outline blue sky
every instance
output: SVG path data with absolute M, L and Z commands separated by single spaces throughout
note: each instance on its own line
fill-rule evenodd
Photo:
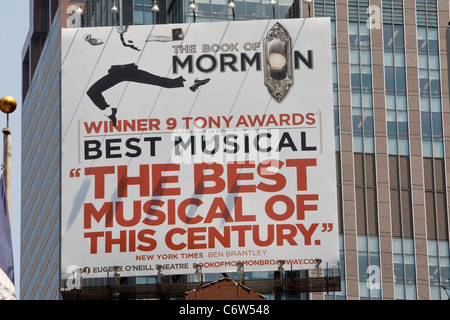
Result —
M 0 21 L 0 97 L 7 96 L 11 96 L 15 98 L 17 102 L 17 108 L 14 113 L 10 114 L 9 126 L 12 136 L 12 232 L 14 256 L 16 295 L 19 296 L 20 292 L 20 222 L 21 170 L 20 166 L 21 160 L 21 132 L 22 86 L 21 82 L 22 74 L 22 50 L 29 28 L 29 0 L 0 0 L 2 11 L 2 18 Z M 6 126 L 6 115 L 0 112 L 0 130 Z M 3 149 L 3 137 L 0 138 L 1 151 Z

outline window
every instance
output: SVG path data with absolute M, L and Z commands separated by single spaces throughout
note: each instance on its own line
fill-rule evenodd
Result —
M 335 20 L 335 5 L 334 0 L 318 0 L 314 1 L 314 16 L 317 17 L 329 17 L 332 19 L 330 20 Z
M 413 238 L 412 210 L 411 209 L 411 195 L 409 158 L 405 156 L 389 155 L 390 196 L 391 204 L 391 217 L 392 233 L 394 237 Z
M 449 250 L 448 241 L 438 241 L 432 240 L 428 242 L 428 254 L 429 268 L 430 290 L 431 300 L 448 300 L 450 293 L 450 267 Z
M 361 18 L 366 16 L 368 7 L 363 5 L 366 3 L 360 1 L 358 7 L 356 2 L 352 1 L 349 5 L 349 15 L 353 17 L 349 22 L 350 65 L 351 79 L 351 87 L 352 97 L 351 101 L 352 107 L 353 135 L 353 140 L 354 152 L 374 153 L 373 115 L 372 94 L 372 77 L 370 47 L 370 33 L 365 20 L 362 22 L 354 21 L 358 15 Z
M 335 134 L 335 145 L 336 151 L 340 151 L 339 130 L 339 106 L 338 83 L 337 56 L 336 47 L 336 34 L 335 11 L 335 7 L 334 0 L 319 0 L 314 2 L 314 17 L 330 17 L 331 23 L 331 30 L 332 64 L 333 86 L 333 98 L 334 112 Z
M 382 4 L 383 6 L 383 37 L 385 70 L 385 98 L 388 142 L 388 152 L 392 155 L 396 154 L 405 155 L 409 154 L 407 110 L 406 100 L 406 77 L 405 64 L 404 41 L 403 10 L 403 2 L 399 0 L 384 0 Z
M 134 0 L 134 24 L 137 25 L 151 24 L 155 23 L 155 21 L 154 17 L 155 13 L 153 12 L 152 11 L 152 5 L 153 1 L 151 0 Z
M 442 158 L 443 154 L 442 129 L 442 118 L 440 104 L 441 95 L 440 90 L 439 52 L 437 19 L 437 0 L 416 0 L 417 34 L 418 55 L 419 67 L 419 77 L 420 103 L 422 126 L 422 144 L 423 156 Z
M 364 236 L 358 236 L 358 257 L 360 300 L 377 300 L 381 299 L 381 286 L 380 263 L 378 240 L 378 237 L 372 236 L 368 237 Z
M 427 235 L 429 240 L 447 240 L 448 238 L 446 201 L 445 192 L 445 174 L 444 176 L 445 168 L 443 158 L 423 158 L 425 191 L 427 226 Z
M 416 7 L 417 25 L 420 26 L 424 26 L 437 27 L 437 0 L 416 0 Z
M 415 271 L 414 250 L 413 239 L 392 238 L 393 254 L 395 299 L 404 300 L 416 300 Z
M 367 235 L 376 236 L 378 232 L 377 205 L 376 182 L 375 158 L 373 154 L 355 153 L 354 152 L 355 175 L 356 214 L 357 216 L 357 233 L 360 235 Z

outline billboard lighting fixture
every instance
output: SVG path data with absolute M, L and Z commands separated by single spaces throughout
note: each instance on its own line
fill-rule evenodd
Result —
M 279 259 L 278 261 L 277 259 L 278 268 L 278 272 L 280 272 L 280 286 L 283 287 L 283 273 L 284 269 L 283 267 L 285 263 L 285 260 L 281 259 Z
M 195 271 L 195 275 L 196 274 L 198 278 L 198 282 L 201 283 L 202 283 L 202 265 L 200 264 L 194 264 Z
M 113 266 L 114 276 L 116 279 L 120 279 L 120 267 L 118 266 Z
M 282 259 L 278 260 L 277 261 L 278 267 L 278 271 L 282 272 L 283 271 L 284 271 L 283 265 L 285 264 L 285 260 L 280 260 Z
M 118 26 L 120 26 L 120 29 L 123 29 L 123 24 L 122 26 L 123 18 L 123 7 L 122 0 L 119 0 L 119 7 L 118 9 L 117 4 L 114 0 L 112 8 L 110 10 L 111 13 L 116 15 L 118 23 Z M 120 32 L 122 32 L 121 30 Z
M 277 3 L 276 4 L 276 0 L 270 0 L 269 3 L 269 4 L 272 8 L 273 14 L 273 19 L 275 19 L 275 7 Z
M 158 279 L 158 283 L 160 284 L 162 283 L 162 279 L 164 267 L 165 266 L 157 264 L 156 267 Z
M 158 2 L 159 1 L 155 0 L 152 3 L 152 7 L 151 11 L 156 13 L 156 19 L 158 24 L 160 23 L 160 19 L 159 12 L 160 10 L 158 6 Z
M 161 274 L 161 275 L 163 274 L 164 266 L 162 265 L 158 265 L 160 264 L 156 265 L 156 270 L 158 271 L 158 275 Z
M 78 274 L 79 274 L 80 278 L 82 278 L 82 274 L 84 271 L 84 269 L 82 268 L 78 268 L 74 270 L 76 271 L 75 272 Z
M 318 269 L 319 268 L 322 261 L 322 259 L 315 259 L 316 265 L 315 264 L 315 269 Z
M 232 10 L 233 20 L 234 22 L 235 18 L 235 10 L 234 12 L 235 7 L 234 0 L 229 0 L 228 5 L 227 7 Z
M 194 23 L 196 22 L 196 15 L 195 11 L 196 9 L 195 0 L 190 0 L 189 10 L 193 11 Z
M 244 263 L 240 261 L 237 261 L 236 263 L 237 271 L 238 275 L 239 274 L 241 284 L 243 282 L 244 270 Z
M 237 269 L 237 273 L 244 273 L 244 266 L 243 262 L 239 261 L 237 261 L 236 264 Z
M 194 264 L 194 269 L 195 267 L 196 272 L 201 272 L 202 268 L 202 265 L 200 264 Z
M 189 9 L 193 11 L 196 9 L 195 1 L 191 0 L 190 2 Z
M 80 281 L 82 278 L 82 274 L 84 271 L 85 270 L 81 268 L 77 268 L 72 271 L 73 277 L 72 284 L 75 284 L 77 276 L 78 278 L 79 276 Z
M 158 1 L 153 1 L 152 11 L 155 12 L 159 12 L 160 10 L 158 6 Z
M 113 6 L 110 10 L 111 13 L 113 14 L 117 14 L 119 11 L 117 7 L 115 2 L 113 2 Z

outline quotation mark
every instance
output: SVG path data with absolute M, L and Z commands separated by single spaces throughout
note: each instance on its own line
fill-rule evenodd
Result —
M 333 229 L 333 223 L 323 223 L 322 226 L 322 232 L 331 232 Z
M 79 177 L 80 177 L 80 174 L 81 168 L 73 168 L 75 169 L 71 169 L 70 172 L 70 178 Z

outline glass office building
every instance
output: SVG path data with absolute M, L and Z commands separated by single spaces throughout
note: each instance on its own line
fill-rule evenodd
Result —
M 195 12 L 189 9 L 190 0 L 158 1 L 159 13 L 152 11 L 154 2 L 149 0 L 122 0 L 122 15 L 124 24 L 186 23 L 240 20 L 307 17 L 327 17 L 331 19 L 336 157 L 340 246 L 341 291 L 280 296 L 285 299 L 320 299 L 447 300 L 450 290 L 449 225 L 449 195 L 450 137 L 445 129 L 450 128 L 446 32 L 449 20 L 449 1 L 425 0 L 315 0 L 309 5 L 299 0 L 278 0 L 273 8 L 267 0 L 235 0 L 234 14 L 227 6 L 228 0 L 195 0 Z M 65 27 L 71 13 L 70 6 L 82 6 L 82 26 L 103 26 L 117 24 L 117 17 L 110 13 L 112 0 L 65 1 L 35 0 L 31 2 L 31 30 L 23 52 L 22 240 L 21 259 L 21 299 L 60 299 L 59 237 L 60 193 L 59 76 L 60 28 Z M 140 277 L 128 280 L 136 285 L 156 282 L 155 277 Z M 273 273 L 245 275 L 249 277 L 273 277 Z

